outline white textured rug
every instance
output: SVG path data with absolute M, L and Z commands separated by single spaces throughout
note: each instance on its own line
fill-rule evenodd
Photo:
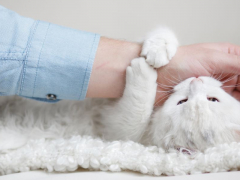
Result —
M 173 175 L 179 175 L 200 173 L 213 172 L 220 172 L 232 170 L 237 170 L 240 166 L 240 143 L 236 143 L 221 145 L 217 147 L 208 149 L 205 153 L 196 154 L 192 156 L 174 151 L 166 154 L 165 151 L 160 148 L 154 147 L 145 147 L 137 143 L 131 142 L 123 142 L 119 141 L 111 142 L 104 142 L 99 139 L 94 139 L 90 137 L 85 137 L 75 136 L 69 139 L 43 140 L 45 139 L 31 141 L 23 147 L 8 153 L 0 155 L 0 170 L 1 174 L 7 174 L 16 172 L 20 172 L 38 169 L 47 169 L 48 172 L 57 171 L 63 172 L 68 171 L 73 171 L 80 167 L 88 169 L 107 171 L 114 171 L 129 170 L 138 171 L 145 174 L 162 175 L 160 174 Z
M 191 155 L 186 154 L 173 150 L 167 153 L 163 149 L 153 146 L 149 148 L 137 143 L 129 141 L 125 142 L 121 141 L 105 142 L 100 139 L 95 139 L 89 136 L 81 136 L 75 135 L 70 138 L 48 139 L 43 139 L 31 140 L 25 145 L 20 148 L 0 154 L 0 172 L 2 175 L 12 173 L 40 169 L 44 169 L 49 172 L 56 171 L 62 172 L 69 171 L 73 171 L 80 167 L 93 170 L 112 171 L 118 171 L 127 170 L 138 171 L 142 173 L 158 176 L 162 174 L 167 175 L 178 175 L 213 172 L 220 172 L 240 169 L 240 143 L 224 144 L 207 150 L 203 153 L 198 153 Z M 31 104 L 25 105 L 26 101 L 18 98 L 13 99 L 5 99 L 0 101 L 1 105 L 1 116 L 0 131 L 4 130 L 6 125 L 17 128 L 17 124 L 10 123 L 12 119 L 20 119 L 25 122 L 29 122 L 33 116 L 31 116 Z M 64 106 L 57 107 L 59 114 L 54 118 L 64 117 L 66 122 L 73 118 L 77 118 L 78 109 L 73 104 L 63 112 Z M 12 112 L 17 111 L 25 111 L 21 117 L 16 113 L 14 117 Z M 46 122 L 55 124 L 49 116 Z M 46 106 L 43 102 L 38 108 L 45 112 L 44 108 L 41 109 L 41 106 Z M 52 105 L 51 109 L 56 108 L 56 105 Z M 27 107 L 29 112 L 26 111 L 23 107 Z M 69 116 L 65 113 L 69 111 Z M 70 115 L 75 113 L 74 117 Z M 51 114 L 51 111 L 47 113 Z

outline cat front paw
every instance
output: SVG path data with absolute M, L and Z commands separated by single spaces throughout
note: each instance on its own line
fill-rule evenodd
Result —
M 178 41 L 174 33 L 169 29 L 165 27 L 161 27 L 151 32 L 147 37 L 143 44 L 141 55 L 142 56 L 146 58 L 147 63 L 155 68 L 158 68 L 163 66 L 169 63 L 170 60 L 172 59 L 176 52 L 178 47 Z
M 124 93 L 124 95 L 128 101 L 129 107 L 129 109 L 132 109 L 137 112 L 138 115 L 139 116 L 135 118 L 138 119 L 140 123 L 147 123 L 152 112 L 155 99 L 156 92 L 157 86 L 156 79 L 157 81 L 157 72 L 155 69 L 148 65 L 144 57 L 138 57 L 140 58 L 136 58 L 131 61 L 131 66 L 127 67 L 126 74 L 126 85 Z M 131 106 L 134 104 L 134 107 Z
M 137 86 L 144 86 L 147 84 L 155 82 L 153 83 L 155 83 L 157 79 L 157 74 L 156 70 L 149 66 L 146 62 L 145 58 L 141 57 L 137 58 L 136 58 L 131 61 L 131 66 L 127 67 L 126 78 L 128 84 L 131 84 Z

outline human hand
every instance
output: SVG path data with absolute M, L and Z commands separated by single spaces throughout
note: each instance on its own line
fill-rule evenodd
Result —
M 238 46 L 226 43 L 209 43 L 207 44 L 197 44 L 179 47 L 177 52 L 169 64 L 165 66 L 158 69 L 158 86 L 156 98 L 155 105 L 161 105 L 167 98 L 171 92 L 172 87 L 182 81 L 186 79 L 191 77 L 206 76 L 211 76 L 222 81 L 223 83 L 223 88 L 230 94 L 237 99 L 240 100 L 240 77 L 239 79 L 240 71 L 240 46 Z

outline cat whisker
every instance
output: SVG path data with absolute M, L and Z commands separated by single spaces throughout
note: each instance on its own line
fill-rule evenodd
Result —
M 161 87 L 166 88 L 172 89 L 174 86 L 170 86 L 158 83 L 156 84 Z
M 234 76 L 230 77 L 224 81 L 222 81 L 223 84 L 232 80 L 236 77 L 236 75 L 232 75 Z
M 221 75 L 216 79 L 219 81 L 220 81 L 230 75 L 231 74 L 225 74 L 224 77 L 222 72 Z
M 167 71 L 167 72 L 172 78 L 175 79 L 176 81 L 175 83 L 177 83 L 177 84 L 182 81 L 180 79 L 178 79 L 172 75 L 171 73 L 169 73 L 169 71 Z M 178 83 L 177 82 L 178 82 Z
M 158 86 L 168 88 L 173 88 L 173 86 L 163 85 L 165 84 L 157 84 Z
M 159 83 L 158 83 L 156 84 L 168 87 L 174 87 L 172 86 L 167 85 Z
M 235 75 L 235 71 L 233 69 L 232 72 L 226 73 L 227 74 L 222 73 L 225 71 L 221 71 L 221 73 L 219 74 L 215 74 L 215 70 L 213 74 L 214 75 L 209 76 L 214 78 L 219 81 L 220 81 L 224 79 L 229 76 L 231 77 Z M 229 81 L 227 79 L 224 81 Z
M 177 73 L 178 75 L 179 82 L 181 82 L 183 80 L 179 74 L 179 72 Z
M 173 89 L 169 88 L 158 86 L 159 87 L 162 89 L 164 90 L 162 91 L 171 91 Z
M 165 76 L 162 77 L 169 81 L 175 85 L 179 84 L 178 83 L 170 79 Z
M 216 79 L 218 79 L 214 77 L 216 68 L 215 67 L 214 72 L 209 76 Z
M 170 96 L 170 93 L 166 93 L 163 97 L 160 98 L 162 99 L 158 99 L 157 103 Z
M 219 75 L 219 73 L 215 75 L 218 75 L 215 79 L 219 81 L 220 81 L 230 75 L 230 73 L 224 74 L 224 73 L 223 69 Z M 217 69 L 216 67 L 215 70 Z M 214 72 L 215 74 L 215 71 Z
M 240 84 L 236 85 L 232 85 L 226 86 L 222 86 L 223 88 L 228 87 L 240 87 Z
M 220 79 L 219 78 L 219 82 L 222 78 L 222 80 L 229 76 L 230 79 L 231 77 L 235 76 L 234 73 L 234 71 L 231 72 L 226 74 Z M 226 78 L 226 80 L 227 80 L 227 79 Z
M 158 90 L 155 92 L 167 92 L 172 93 L 173 91 L 172 90 L 166 91 L 162 91 Z
M 222 77 L 221 79 L 223 80 L 226 81 L 227 79 L 225 79 L 227 77 L 229 76 L 229 78 L 234 77 L 236 74 L 234 70 L 232 70 L 232 71 L 226 74 L 225 74 L 225 76 Z M 225 80 L 224 79 L 225 79 Z
M 214 78 L 219 81 L 220 81 L 221 78 L 222 80 L 223 70 L 220 75 L 218 77 L 214 77 L 214 74 L 213 77 Z
M 160 99 L 155 102 L 156 107 L 159 103 L 160 102 L 165 99 L 169 97 L 170 95 L 170 93 L 165 93 L 167 94 Z

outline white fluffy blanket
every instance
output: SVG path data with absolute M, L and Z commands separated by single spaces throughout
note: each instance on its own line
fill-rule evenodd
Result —
M 118 141 L 112 142 L 103 142 L 102 140 L 89 137 L 75 136 L 69 139 L 44 140 L 44 139 L 31 141 L 26 145 L 16 150 L 0 155 L 0 170 L 1 174 L 5 174 L 40 169 L 46 169 L 50 172 L 55 171 L 65 172 L 66 171 L 73 171 L 80 167 L 88 169 L 107 171 L 116 171 L 127 170 L 138 171 L 145 174 L 158 175 L 164 174 L 167 175 L 179 175 L 200 173 L 213 172 L 219 172 L 240 169 L 240 143 L 233 143 L 229 145 L 225 144 L 220 146 L 208 149 L 205 153 L 200 153 L 190 156 L 186 154 L 175 151 L 168 153 L 161 149 L 154 146 L 150 147 L 144 147 L 143 145 L 129 141 L 127 142 Z
M 26 171 L 38 169 L 45 169 L 50 172 L 55 171 L 65 172 L 66 171 L 73 171 L 80 167 L 87 169 L 107 171 L 118 171 L 127 170 L 138 171 L 145 174 L 149 174 L 158 176 L 162 174 L 169 175 L 179 175 L 212 172 L 219 172 L 232 170 L 236 170 L 240 168 L 240 143 L 224 144 L 207 150 L 203 153 L 197 153 L 190 155 L 182 153 L 176 150 L 172 150 L 167 153 L 162 149 L 154 146 L 150 147 L 146 147 L 137 143 L 129 141 L 124 142 L 122 141 L 107 142 L 87 136 L 72 136 L 71 138 L 47 139 L 43 139 L 31 140 L 25 145 L 20 148 L 0 154 L 0 174 L 6 174 Z M 31 118 L 31 104 L 27 107 L 24 100 L 18 98 L 9 100 L 1 98 L 0 105 L 1 103 L 1 128 L 4 129 L 4 126 L 16 126 L 10 121 L 18 118 L 29 122 Z M 72 105 L 67 108 L 59 106 L 57 118 L 65 116 L 66 122 L 73 118 L 72 114 L 78 112 L 78 108 L 76 108 Z M 48 123 L 53 123 L 56 121 L 51 121 L 50 110 L 49 113 L 49 119 L 45 117 Z M 16 110 L 23 111 L 24 116 L 19 113 L 13 114 Z M 39 114 L 43 114 L 40 109 L 44 112 L 42 107 L 38 109 Z M 29 111 L 26 113 L 26 106 Z M 41 107 L 46 105 L 42 103 Z M 66 108 L 66 112 L 62 111 Z M 74 127 L 76 125 L 72 123 Z M 39 117 L 44 118 L 44 116 Z

